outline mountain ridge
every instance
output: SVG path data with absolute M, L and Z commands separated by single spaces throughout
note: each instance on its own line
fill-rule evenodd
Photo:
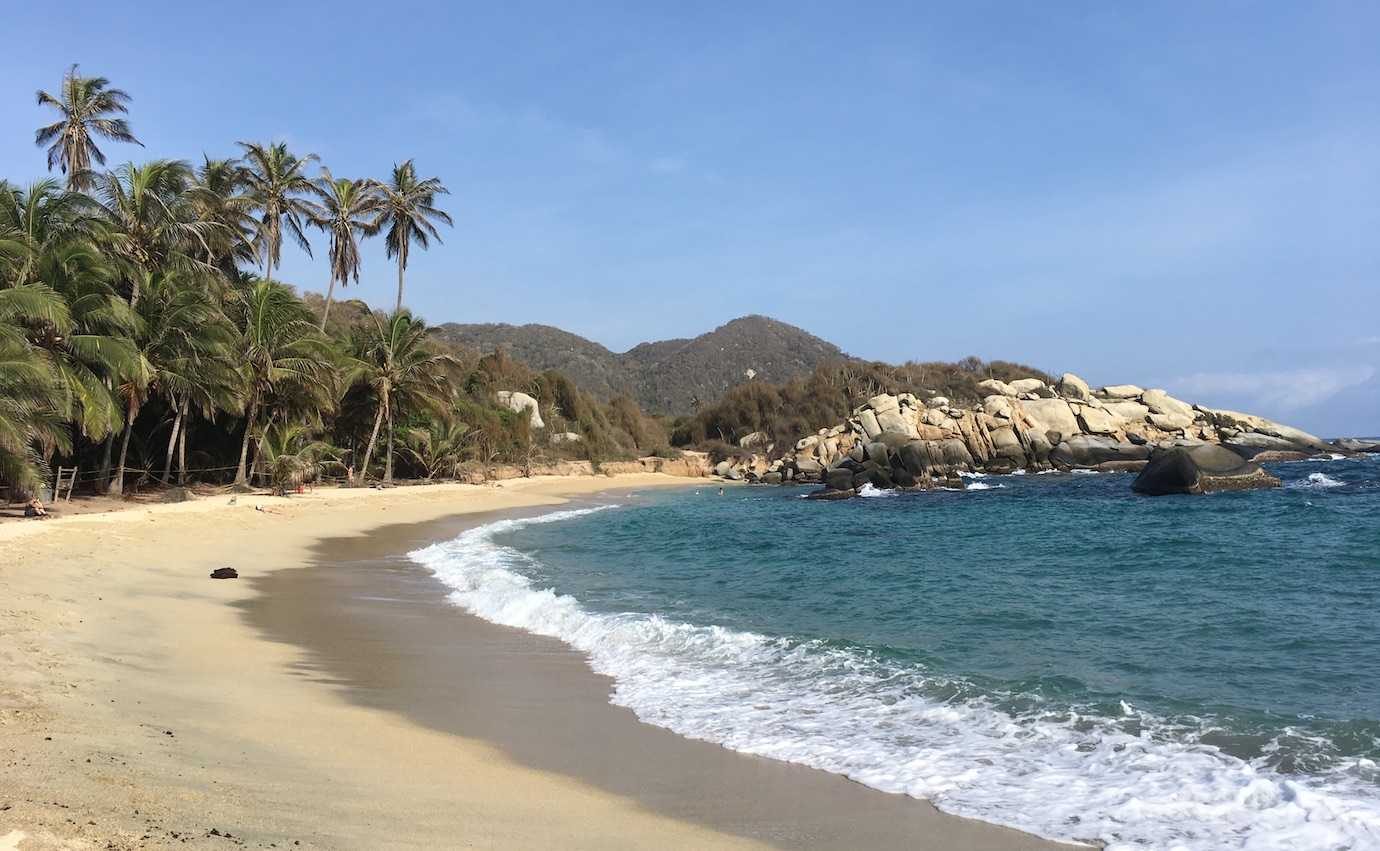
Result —
M 641 342 L 624 352 L 615 352 L 599 343 L 554 326 L 533 323 L 518 325 L 503 323 L 445 323 L 434 327 L 432 334 L 441 341 L 486 351 L 501 347 L 511 356 L 537 370 L 556 369 L 605 402 L 616 396 L 629 396 L 650 412 L 681 415 L 720 398 L 730 388 L 751 378 L 780 383 L 809 373 L 824 361 L 854 360 L 835 345 L 791 324 L 757 314 L 749 314 L 729 321 L 696 337 Z

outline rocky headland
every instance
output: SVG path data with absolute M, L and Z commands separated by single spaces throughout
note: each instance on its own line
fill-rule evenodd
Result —
M 848 420 L 800 438 L 791 449 L 777 454 L 762 434 L 747 435 L 739 444 L 751 454 L 716 465 L 716 475 L 765 483 L 816 483 L 824 485 L 813 497 L 846 499 L 866 487 L 916 489 L 963 487 L 962 473 L 1067 470 L 1142 472 L 1137 490 L 1147 493 L 1207 492 L 1216 490 L 1277 486 L 1278 480 L 1261 470 L 1259 462 L 1303 459 L 1325 453 L 1349 454 L 1379 448 L 1369 444 L 1325 441 L 1307 432 L 1254 415 L 1197 405 L 1173 397 L 1163 390 L 1114 384 L 1094 389 L 1076 375 L 1064 374 L 1053 386 L 1038 378 L 981 381 L 982 402 L 965 409 L 940 396 L 922 400 L 912 393 L 878 395 L 854 410 Z

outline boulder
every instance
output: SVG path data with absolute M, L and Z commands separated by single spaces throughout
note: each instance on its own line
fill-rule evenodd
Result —
M 1035 399 L 1021 402 L 1021 407 L 1026 417 L 1035 429 L 1041 432 L 1057 431 L 1064 435 L 1078 434 L 1083 430 L 1068 403 L 1061 399 Z
M 764 484 L 781 484 L 784 480 L 783 475 L 779 472 L 769 472 L 761 476 L 760 481 Z
M 950 401 L 947 397 L 941 396 L 933 396 L 926 402 L 927 406 L 931 408 L 945 408 L 949 406 Z
M 1003 426 L 989 431 L 996 457 L 1004 458 L 1016 466 L 1022 466 L 1027 462 L 1024 448 L 1011 426 Z
M 879 412 L 876 416 L 876 420 L 883 433 L 903 434 L 914 437 L 917 433 L 914 424 L 897 409 Z
M 1098 391 L 1098 395 L 1106 399 L 1127 400 L 1138 399 L 1145 391 L 1141 388 L 1135 385 L 1125 384 L 1104 386 Z
M 834 500 L 847 499 L 856 495 L 856 491 L 851 488 L 841 489 L 825 488 L 825 489 L 808 494 L 806 498 L 814 500 Z
M 797 457 L 794 463 L 795 469 L 800 472 L 810 475 L 816 475 L 822 472 L 824 468 L 821 463 L 811 458 L 801 458 Z
M 1050 452 L 1050 461 L 1060 466 L 1092 468 L 1107 462 L 1128 461 L 1144 461 L 1150 456 L 1151 448 L 1146 445 L 1139 445 L 1129 442 L 1121 443 L 1109 437 L 1097 435 L 1075 435 L 1062 442 Z
M 824 480 L 827 487 L 834 490 L 851 490 L 854 471 L 847 468 L 840 467 L 829 470 L 825 473 Z
M 990 416 L 1005 419 L 1012 419 L 1012 403 L 1009 397 L 998 395 L 989 395 L 983 401 L 983 411 Z
M 537 400 L 527 394 L 517 391 L 505 391 L 501 390 L 496 393 L 498 403 L 515 412 L 528 412 L 530 427 L 536 429 L 544 429 L 544 423 L 539 412 L 539 406 Z
M 1170 415 L 1179 418 L 1186 418 L 1190 424 L 1196 417 L 1193 406 L 1170 396 L 1163 389 L 1151 389 L 1144 391 L 1141 395 L 1141 400 L 1149 409 L 1152 414 Z
M 1266 472 L 1257 464 L 1245 460 L 1229 449 L 1212 443 L 1188 447 L 1174 447 L 1156 451 L 1132 484 L 1132 488 L 1135 492 L 1151 495 L 1182 494 L 1200 494 L 1218 491 L 1278 487 L 1280 480 Z
M 1341 438 L 1336 441 L 1336 446 L 1344 451 L 1362 453 L 1380 453 L 1380 440 L 1375 439 L 1357 438 Z
M 715 475 L 726 478 L 733 469 L 731 461 L 726 460 L 716 463 L 713 471 Z
M 883 430 L 880 425 L 876 415 L 873 411 L 864 409 L 858 417 L 863 432 L 867 439 L 872 439 L 881 434 Z
M 1162 431 L 1180 431 L 1191 427 L 1193 423 L 1193 418 L 1182 414 L 1151 412 L 1148 417 L 1150 423 Z
M 1078 419 L 1083 431 L 1088 433 L 1109 435 L 1115 433 L 1121 425 L 1120 421 L 1109 414 L 1106 410 L 1084 405 L 1078 412 Z
M 764 432 L 760 431 L 755 431 L 746 435 L 739 439 L 738 444 L 741 448 L 749 448 L 765 447 L 769 441 L 768 435 Z
M 795 443 L 795 451 L 800 452 L 810 449 L 820 442 L 819 436 L 815 435 L 808 435 Z
M 889 411 L 897 411 L 899 408 L 899 401 L 897 397 L 889 394 L 880 394 L 869 399 L 866 406 L 878 414 Z
M 982 396 L 998 395 L 1014 398 L 1019 394 L 1011 385 L 996 379 L 987 379 L 978 383 L 977 389 Z
M 581 434 L 573 432 L 560 432 L 551 434 L 550 439 L 553 444 L 569 443 L 578 442 L 584 439 Z
M 1009 386 L 1017 396 L 1028 393 L 1047 398 L 1055 396 L 1053 392 L 1042 380 L 1035 378 L 1024 378 L 1009 382 Z
M 1148 407 L 1136 401 L 1122 400 L 1110 400 L 1103 403 L 1103 409 L 1121 424 L 1130 423 L 1145 423 L 1150 412 Z
M 1065 398 L 1081 400 L 1087 400 L 1092 398 L 1091 390 L 1087 383 L 1075 374 L 1065 373 L 1060 377 L 1056 388 L 1059 394 Z

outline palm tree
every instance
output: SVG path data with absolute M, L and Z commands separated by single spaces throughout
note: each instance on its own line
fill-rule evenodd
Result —
M 42 90 L 37 93 L 38 105 L 54 107 L 61 115 L 60 120 L 36 130 L 35 145 L 48 145 L 48 167 L 50 171 L 57 165 L 67 177 L 69 190 L 89 188 L 92 162 L 103 166 L 107 159 L 95 142 L 96 137 L 142 145 L 134 136 L 126 120 L 115 116 L 127 113 L 130 96 L 122 90 L 109 88 L 109 80 L 101 77 L 80 77 L 77 65 L 73 64 L 65 76 L 58 97 Z
M 443 471 L 453 475 L 458 471 L 465 452 L 474 437 L 468 424 L 460 421 L 452 416 L 427 418 L 423 425 L 410 427 L 403 431 L 403 451 L 426 472 L 428 481 Z
M 263 457 L 263 466 L 276 493 L 283 496 L 290 488 L 318 479 L 327 461 L 338 463 L 341 452 L 339 448 L 315 437 L 309 427 L 300 423 L 281 423 L 265 429 L 264 438 L 260 444 Z
M 214 238 L 208 240 L 207 263 L 221 271 L 227 281 L 235 279 L 239 263 L 253 263 L 255 256 L 252 240 L 257 227 L 252 214 L 254 199 L 247 192 L 247 176 L 243 164 L 236 159 L 213 159 L 205 156 L 203 163 L 198 169 L 188 199 L 198 219 L 218 225 Z
M 287 286 L 264 279 L 251 282 L 239 300 L 237 323 L 239 335 L 237 354 L 247 387 L 246 422 L 235 480 L 236 484 L 244 485 L 248 478 L 247 464 L 249 444 L 258 427 L 258 418 L 271 394 L 292 388 L 306 392 L 328 385 L 334 365 L 329 343 L 319 333 L 307 308 Z
M 334 179 L 328 169 L 322 167 L 321 175 L 314 183 L 315 190 L 320 197 L 320 203 L 312 206 L 309 222 L 329 234 L 330 281 L 319 328 L 324 332 L 335 286 L 338 281 L 343 288 L 352 279 L 357 285 L 359 280 L 360 262 L 358 236 L 372 236 L 378 232 L 377 219 L 368 218 L 380 209 L 382 200 L 374 182 L 363 180 Z
M 60 295 L 39 283 L 0 289 L 0 478 L 23 494 L 32 494 L 41 486 L 45 471 L 43 455 L 54 450 L 70 451 L 70 437 L 60 410 L 60 389 L 49 364 L 26 338 L 23 325 L 30 322 L 63 322 L 68 315 Z
M 89 198 L 81 193 L 65 190 L 54 178 L 35 181 L 26 190 L 0 181 L 0 258 L 7 258 L 12 265 L 11 284 L 29 283 L 34 280 L 36 263 L 57 245 L 90 235 L 92 206 Z
M 201 258 L 211 255 L 211 246 L 223 236 L 224 228 L 220 223 L 201 220 L 191 202 L 193 175 L 188 163 L 172 160 L 155 160 L 143 165 L 125 164 L 114 171 L 93 174 L 92 185 L 98 219 L 97 240 L 122 268 L 130 294 L 130 303 L 137 308 L 140 297 L 140 283 L 151 273 L 172 270 L 194 273 L 211 268 Z
M 108 493 L 121 494 L 134 421 L 142 404 L 155 392 L 162 392 L 177 408 L 181 400 L 212 381 L 211 376 L 223 376 L 222 383 L 230 381 L 236 372 L 234 344 L 237 335 L 213 297 L 208 274 L 169 270 L 156 273 L 145 273 L 141 289 L 145 295 L 139 307 L 140 326 L 136 340 L 140 364 L 119 388 L 126 401 L 125 428 L 116 472 Z
M 387 257 L 397 257 L 398 271 L 398 290 L 395 310 L 400 311 L 403 303 L 404 275 L 408 262 L 410 247 L 414 242 L 425 250 L 433 239 L 440 244 L 440 235 L 433 221 L 440 221 L 453 226 L 452 217 L 434 206 L 435 196 L 449 193 L 448 189 L 435 177 L 419 180 L 412 160 L 394 166 L 391 181 L 387 184 L 379 184 L 382 200 L 382 208 L 376 223 L 376 229 L 389 228 L 385 237 Z
M 426 323 L 404 310 L 386 316 L 374 315 L 372 325 L 355 335 L 353 342 L 359 379 L 371 389 L 376 397 L 376 414 L 360 471 L 361 475 L 366 477 L 381 425 L 387 420 L 387 449 L 385 481 L 392 482 L 394 438 L 394 411 L 425 410 L 443 414 L 453 397 L 453 389 L 447 377 L 447 370 L 458 363 L 455 358 L 432 348 Z
M 315 188 L 305 173 L 307 166 L 319 159 L 313 153 L 300 158 L 289 151 L 285 143 L 260 144 L 240 142 L 246 161 L 245 179 L 254 208 L 259 214 L 254 241 L 254 246 L 265 267 L 265 280 L 271 282 L 273 268 L 279 263 L 284 228 L 310 257 L 311 248 L 303 230 L 304 223 L 309 217 L 312 209 L 308 198 Z

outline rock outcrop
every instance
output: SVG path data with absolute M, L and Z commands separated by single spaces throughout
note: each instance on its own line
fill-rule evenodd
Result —
M 1016 470 L 1077 469 L 1137 472 L 1163 453 L 1180 448 L 1186 452 L 1165 457 L 1196 459 L 1197 446 L 1212 447 L 1197 464 L 1197 481 L 1206 485 L 1202 490 L 1225 489 L 1218 482 L 1262 481 L 1259 476 L 1240 472 L 1228 462 L 1244 464 L 1262 452 L 1277 453 L 1269 458 L 1353 450 L 1326 442 L 1303 431 L 1251 415 L 1202 407 L 1174 398 L 1162 389 L 1117 384 L 1094 390 L 1077 375 L 1064 374 L 1053 388 L 1035 377 L 1007 382 L 989 379 L 978 385 L 988 395 L 971 409 L 959 408 L 940 396 L 922 402 L 911 393 L 874 395 L 844 422 L 801 438 L 782 457 L 768 461 L 771 451 L 720 464 L 722 476 L 753 481 L 821 483 L 830 499 L 869 485 L 880 488 L 962 487 L 962 471 L 1011 472 Z M 1187 462 L 1165 461 L 1179 470 Z
M 1258 464 L 1244 459 L 1237 453 L 1221 445 L 1202 444 L 1188 447 L 1175 447 L 1156 450 L 1132 484 L 1133 491 L 1153 496 L 1173 494 L 1199 494 L 1223 491 L 1278 487 L 1281 481 L 1263 470 Z
M 545 425 L 541 417 L 537 400 L 525 393 L 518 391 L 497 391 L 497 399 L 498 403 L 517 413 L 528 412 L 530 425 L 534 429 L 543 429 Z

